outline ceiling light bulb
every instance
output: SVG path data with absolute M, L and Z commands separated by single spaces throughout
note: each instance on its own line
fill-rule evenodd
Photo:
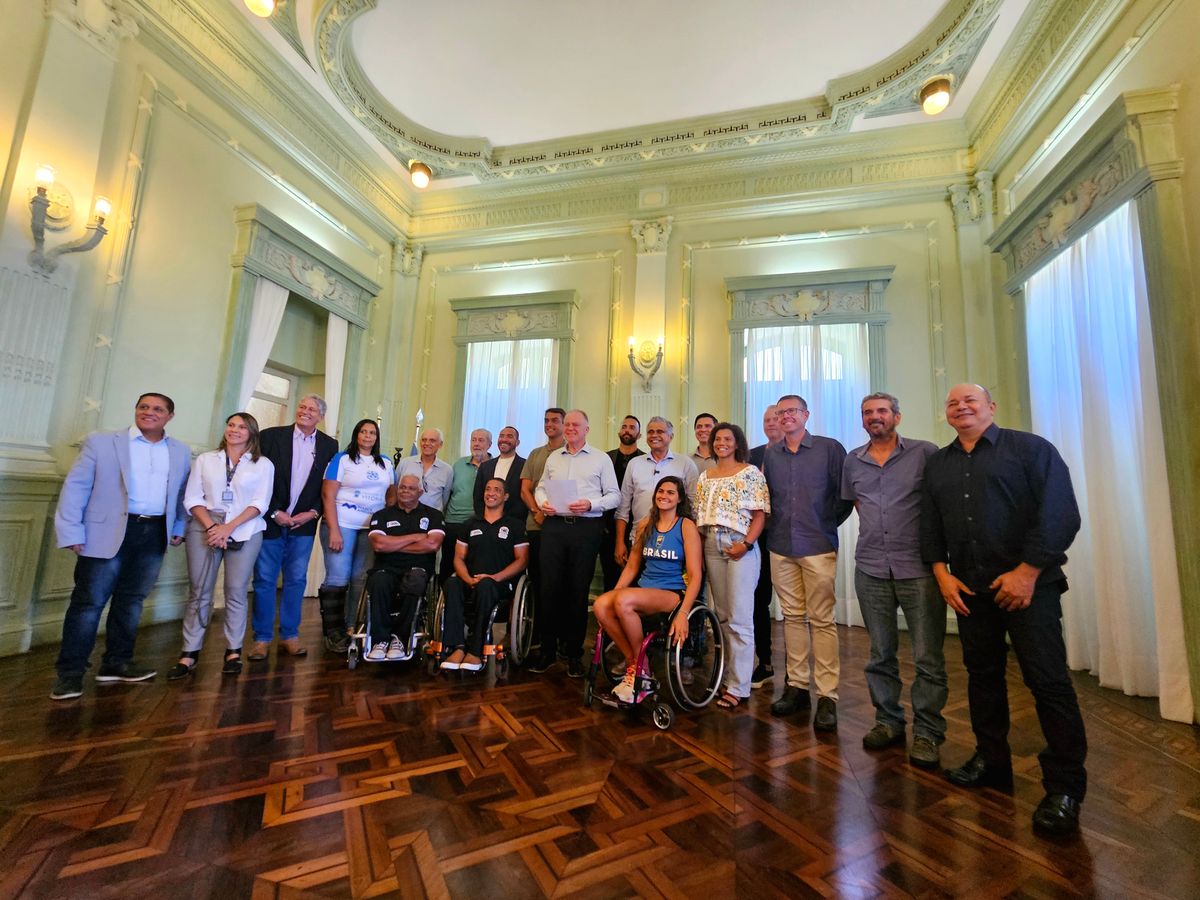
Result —
M 262 18 L 269 18 L 275 10 L 276 6 L 276 0 L 244 0 L 246 6 L 251 13 Z
M 928 115 L 937 115 L 946 109 L 950 101 L 950 83 L 948 79 L 942 78 L 930 82 L 922 88 L 919 97 L 922 109 Z
M 55 180 L 55 170 L 50 165 L 42 164 L 37 167 L 35 175 L 35 182 L 37 187 L 42 188 L 47 188 L 53 184 Z
M 412 161 L 409 166 L 410 176 L 413 186 L 419 190 L 424 189 L 431 183 L 432 172 L 429 166 L 419 161 Z

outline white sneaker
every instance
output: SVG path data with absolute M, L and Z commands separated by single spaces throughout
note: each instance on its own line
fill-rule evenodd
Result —
M 386 659 L 390 661 L 404 660 L 408 655 L 404 645 L 397 636 L 393 635 L 387 645 L 386 652 Z
M 388 642 L 382 640 L 376 642 L 364 658 L 369 661 L 384 661 L 387 657 Z
M 613 688 L 612 694 L 615 698 L 624 703 L 634 703 L 634 688 L 636 671 L 634 667 L 629 667 L 626 671 L 622 681 Z

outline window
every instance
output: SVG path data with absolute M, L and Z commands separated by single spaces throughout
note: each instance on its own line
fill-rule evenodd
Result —
M 468 448 L 470 431 L 486 427 L 494 438 L 505 425 L 514 425 L 527 442 L 541 433 L 543 412 L 547 407 L 555 405 L 558 361 L 557 342 L 551 339 L 480 342 L 470 344 L 467 349 L 466 382 L 464 390 L 459 447 Z
M 296 384 L 295 376 L 267 368 L 260 374 L 247 410 L 258 422 L 261 429 L 286 424 L 291 420 L 290 411 Z

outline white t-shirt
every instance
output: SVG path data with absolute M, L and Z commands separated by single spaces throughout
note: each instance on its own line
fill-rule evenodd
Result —
M 386 505 L 386 492 L 394 479 L 392 461 L 384 456 L 382 469 L 371 455 L 361 455 L 356 463 L 345 451 L 335 454 L 324 473 L 324 479 L 340 482 L 336 497 L 337 520 L 339 528 L 357 530 L 366 529 L 373 514 Z

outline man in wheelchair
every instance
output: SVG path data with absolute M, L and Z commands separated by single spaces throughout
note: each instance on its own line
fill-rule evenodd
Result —
M 523 520 L 505 515 L 505 505 L 508 495 L 504 479 L 492 478 L 486 482 L 483 492 L 483 514 L 470 520 L 466 527 L 466 539 L 457 540 L 454 552 L 454 574 L 444 585 L 445 601 L 443 644 L 452 651 L 440 665 L 443 670 L 479 671 L 483 667 L 482 654 L 485 635 L 494 611 L 503 603 L 512 599 L 516 579 L 528 564 L 529 546 Z M 474 629 L 464 641 L 465 611 L 468 592 L 473 594 L 475 605 Z
M 399 480 L 396 505 L 385 507 L 373 515 L 367 536 L 375 553 L 375 567 L 367 575 L 366 586 L 370 599 L 370 630 L 372 645 L 364 658 L 369 661 L 402 660 L 410 657 L 415 648 L 406 646 L 416 631 L 415 619 L 429 580 L 434 571 L 435 557 L 444 537 L 442 514 L 438 510 L 420 503 L 421 483 L 419 476 L 407 473 Z

